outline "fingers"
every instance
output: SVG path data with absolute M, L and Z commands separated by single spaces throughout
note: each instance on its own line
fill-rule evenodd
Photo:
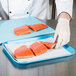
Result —
M 56 29 L 53 41 L 54 43 L 57 39 L 58 35 L 58 31 Z
M 67 44 L 67 40 L 64 39 L 61 44 L 60 47 L 61 47 L 66 44 Z
M 67 34 L 65 33 L 63 37 L 64 37 L 63 40 L 62 44 L 60 45 L 62 46 L 67 44 L 70 40 L 70 34 L 68 32 Z
M 53 41 L 53 44 L 57 39 L 57 34 L 55 33 Z
M 65 45 L 70 41 L 70 37 L 68 36 L 65 37 L 65 36 L 63 36 L 61 37 L 60 35 L 58 39 L 58 43 L 57 43 L 56 48 L 58 48 L 61 47 Z M 63 37 L 63 38 L 62 38 Z
M 58 41 L 55 48 L 59 48 L 61 45 L 63 40 L 60 35 L 58 38 Z

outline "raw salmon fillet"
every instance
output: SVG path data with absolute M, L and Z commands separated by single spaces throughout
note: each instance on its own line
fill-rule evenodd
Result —
M 33 52 L 35 56 L 39 55 L 47 51 L 48 50 L 47 47 L 40 43 L 37 42 L 33 43 L 30 47 L 30 48 Z
M 28 48 L 24 45 L 18 48 L 14 51 L 14 57 L 17 58 L 21 58 L 30 57 L 34 56 L 33 52 Z
M 40 41 L 41 44 L 45 45 L 48 49 L 52 49 L 57 43 L 57 41 L 53 43 Z
M 27 34 L 31 33 L 31 32 L 28 26 L 27 25 L 23 25 L 23 26 L 18 27 L 14 29 L 15 36 L 16 35 L 20 35 Z
M 47 25 L 43 24 L 35 24 L 33 25 L 29 25 L 27 26 L 33 30 L 33 31 L 37 31 L 48 27 Z

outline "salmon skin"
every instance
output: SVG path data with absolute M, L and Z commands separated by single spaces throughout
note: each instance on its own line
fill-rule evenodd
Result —
M 33 52 L 35 56 L 39 55 L 47 51 L 48 50 L 47 47 L 42 44 L 38 42 L 34 42 L 30 47 L 30 48 Z
M 57 41 L 56 41 L 53 43 L 40 41 L 41 44 L 45 45 L 48 49 L 52 49 L 57 43 Z
M 23 58 L 30 57 L 34 56 L 33 52 L 28 48 L 24 45 L 18 48 L 14 51 L 14 57 L 17 58 Z
M 28 26 L 27 25 L 23 25 L 23 26 L 18 27 L 14 29 L 15 36 L 16 35 L 22 35 L 31 33 L 31 32 Z
M 48 27 L 47 25 L 43 24 L 35 24 L 33 25 L 29 25 L 27 26 L 33 30 L 33 31 L 37 31 Z

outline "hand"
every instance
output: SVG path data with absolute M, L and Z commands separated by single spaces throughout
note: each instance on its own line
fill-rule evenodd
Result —
M 54 38 L 54 43 L 57 39 L 58 36 L 58 42 L 57 40 L 56 48 L 58 48 L 66 44 L 70 41 L 70 31 L 69 20 L 65 18 L 59 18 L 58 22 L 55 33 Z

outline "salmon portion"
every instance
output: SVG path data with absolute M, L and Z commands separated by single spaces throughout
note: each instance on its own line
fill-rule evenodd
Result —
M 23 58 L 30 57 L 34 56 L 33 52 L 28 48 L 24 45 L 18 48 L 14 51 L 14 57 L 17 58 Z
M 27 26 L 33 30 L 33 31 L 37 31 L 48 27 L 47 25 L 43 24 L 35 24 L 33 25 L 29 25 Z
M 23 26 L 18 27 L 14 29 L 15 36 L 16 35 L 20 35 L 27 34 L 31 33 L 31 32 L 28 26 L 27 25 L 23 25 Z
M 41 44 L 45 45 L 48 49 L 52 49 L 57 43 L 57 41 L 53 43 L 40 41 Z
M 47 51 L 48 50 L 47 47 L 40 43 L 36 42 L 34 42 L 30 47 L 30 48 L 33 52 L 35 56 L 39 55 Z

